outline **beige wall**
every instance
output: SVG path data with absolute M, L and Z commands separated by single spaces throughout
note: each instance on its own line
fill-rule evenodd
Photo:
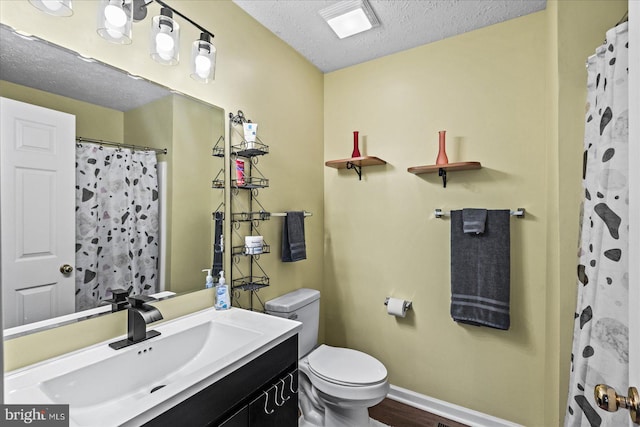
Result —
M 0 80 L 0 96 L 72 114 L 76 117 L 76 136 L 120 142 L 124 142 L 124 114 L 120 111 L 91 104 L 66 97 L 15 84 L 4 80 Z
M 328 74 L 325 78 L 325 159 L 347 158 L 351 149 L 351 131 L 358 130 L 365 140 L 364 154 L 377 156 L 389 162 L 386 166 L 365 168 L 361 183 L 353 172 L 328 170 L 325 176 L 326 258 L 324 304 L 333 308 L 325 317 L 328 342 L 363 350 L 377 357 L 388 367 L 391 384 L 524 424 L 542 425 L 543 393 L 527 393 L 527 399 L 517 398 L 514 389 L 543 390 L 545 335 L 545 285 L 538 275 L 546 270 L 545 231 L 546 224 L 545 159 L 549 143 L 545 137 L 546 111 L 547 24 L 544 11 Z M 449 317 L 449 220 L 434 219 L 433 209 L 457 209 L 465 207 L 527 208 L 526 220 L 511 219 L 511 330 L 505 331 L 455 324 Z M 438 130 L 447 130 L 447 153 L 450 162 L 480 161 L 482 170 L 450 173 L 446 189 L 437 174 L 416 176 L 407 172 L 407 167 L 436 163 Z M 405 320 L 387 316 L 383 302 L 386 295 L 413 300 L 414 307 Z
M 225 131 L 223 114 L 213 114 L 212 107 L 181 97 L 173 97 L 173 113 L 172 198 L 171 216 L 172 230 L 171 245 L 171 273 L 169 277 L 170 288 L 178 293 L 199 287 L 204 288 L 206 275 L 200 270 L 211 267 L 213 256 L 213 228 L 212 213 L 222 200 L 223 191 L 212 189 L 211 182 L 223 161 L 211 155 L 212 149 L 220 135 L 220 131 Z M 208 179 L 202 180 L 203 174 Z

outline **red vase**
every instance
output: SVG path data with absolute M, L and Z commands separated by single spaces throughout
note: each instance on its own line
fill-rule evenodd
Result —
M 443 165 L 448 164 L 448 159 L 446 153 L 445 141 L 445 137 L 446 131 L 439 131 L 439 149 L 436 161 L 436 165 Z
M 354 137 L 353 147 L 353 151 L 351 156 L 352 158 L 361 157 L 361 155 L 358 146 L 359 136 L 358 138 L 359 133 L 358 131 L 354 131 L 353 133 Z

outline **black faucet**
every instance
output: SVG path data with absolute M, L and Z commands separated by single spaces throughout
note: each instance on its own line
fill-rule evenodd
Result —
M 123 310 L 129 306 L 128 297 L 130 291 L 123 289 L 112 289 L 111 291 L 112 295 L 111 299 L 104 301 L 110 302 L 112 307 L 112 312 L 120 311 Z
M 130 306 L 128 310 L 128 331 L 127 338 L 116 342 L 110 343 L 109 346 L 117 350 L 146 340 L 154 337 L 160 335 L 160 332 L 154 330 L 146 331 L 146 325 L 164 318 L 158 309 L 146 303 L 151 301 L 155 301 L 155 298 L 143 295 L 137 295 L 128 298 Z

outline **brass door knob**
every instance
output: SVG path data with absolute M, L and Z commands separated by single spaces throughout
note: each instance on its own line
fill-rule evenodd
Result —
M 66 275 L 71 274 L 72 270 L 73 272 L 73 268 L 72 266 L 68 264 L 65 264 L 60 267 L 60 271 L 61 273 Z
M 614 412 L 618 410 L 618 408 L 628 408 L 632 422 L 640 425 L 640 396 L 637 389 L 634 387 L 629 387 L 628 392 L 628 397 L 618 395 L 615 389 L 605 384 L 598 384 L 594 389 L 594 395 L 596 402 L 600 408 L 610 412 Z

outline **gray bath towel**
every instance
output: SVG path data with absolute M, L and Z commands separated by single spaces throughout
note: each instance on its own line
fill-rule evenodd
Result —
M 510 324 L 510 210 L 488 210 L 484 234 L 466 234 L 463 230 L 462 211 L 451 211 L 451 317 L 458 322 L 507 330 Z
M 224 250 L 222 242 L 223 234 L 223 222 L 224 216 L 223 212 L 215 212 L 214 216 L 215 220 L 214 231 L 214 249 L 212 271 L 212 276 L 215 278 L 219 276 L 220 271 L 222 271 L 224 267 L 223 264 L 223 252 Z
M 282 262 L 293 262 L 306 259 L 306 247 L 304 231 L 304 212 L 298 211 L 287 212 L 284 220 L 282 238 Z
M 463 233 L 471 233 L 480 234 L 484 233 L 487 211 L 486 209 L 477 209 L 470 208 L 462 210 L 463 226 Z

